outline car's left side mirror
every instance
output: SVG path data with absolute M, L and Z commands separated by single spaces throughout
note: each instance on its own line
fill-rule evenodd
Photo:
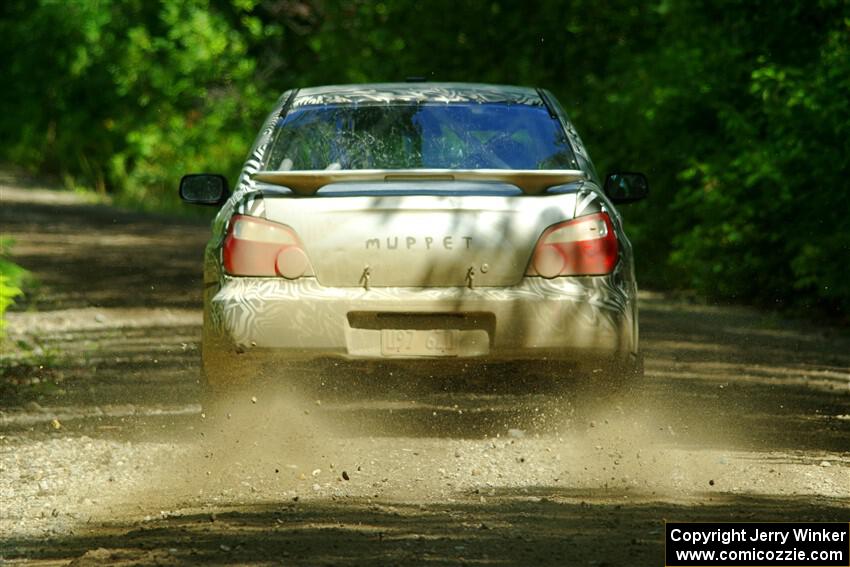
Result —
M 224 176 L 219 174 L 210 174 L 202 173 L 200 174 L 190 174 L 184 175 L 181 179 L 179 187 L 179 194 L 184 203 L 213 206 L 218 206 L 224 203 L 229 196 L 228 182 Z
M 638 201 L 645 198 L 649 192 L 648 180 L 644 174 L 633 172 L 617 172 L 606 175 L 604 186 L 604 192 L 614 204 L 624 204 Z

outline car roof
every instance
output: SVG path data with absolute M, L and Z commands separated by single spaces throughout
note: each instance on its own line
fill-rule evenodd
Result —
M 536 88 L 505 85 L 497 85 L 473 83 L 451 83 L 407 82 L 405 83 L 384 83 L 337 85 L 311 87 L 298 90 L 292 102 L 294 108 L 312 105 L 339 104 L 377 104 L 397 102 L 475 103 L 496 103 L 519 104 L 534 106 L 545 106 Z

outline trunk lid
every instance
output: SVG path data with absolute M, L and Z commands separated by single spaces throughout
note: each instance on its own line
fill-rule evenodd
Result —
M 567 186 L 561 187 L 557 195 L 527 196 L 514 186 L 502 183 L 418 181 L 413 182 L 355 183 L 337 183 L 326 186 L 310 197 L 286 196 L 269 192 L 264 201 L 266 219 L 291 226 L 299 236 L 320 283 L 325 286 L 360 287 L 503 286 L 516 284 L 523 277 L 538 239 L 545 227 L 574 217 L 576 193 Z

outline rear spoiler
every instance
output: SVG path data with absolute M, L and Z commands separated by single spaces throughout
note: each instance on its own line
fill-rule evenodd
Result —
M 312 195 L 322 187 L 333 183 L 350 182 L 392 182 L 415 181 L 477 181 L 506 183 L 517 187 L 527 194 L 541 194 L 551 187 L 586 179 L 585 174 L 579 170 L 524 170 L 490 169 L 362 169 L 360 170 L 259 171 L 252 175 L 253 180 L 284 186 L 301 195 Z

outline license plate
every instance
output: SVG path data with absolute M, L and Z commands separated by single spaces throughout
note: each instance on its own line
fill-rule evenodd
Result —
M 413 330 L 383 329 L 381 336 L 381 349 L 382 355 L 389 356 L 458 356 L 460 347 L 459 330 Z

